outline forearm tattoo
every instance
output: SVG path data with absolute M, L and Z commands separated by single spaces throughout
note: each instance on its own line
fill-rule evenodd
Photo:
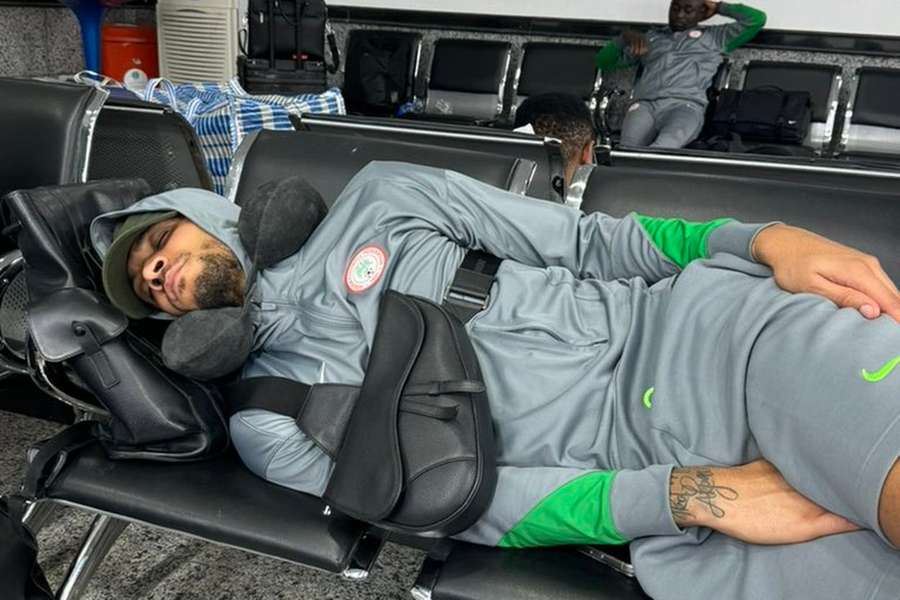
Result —
M 717 485 L 712 470 L 707 468 L 685 468 L 673 470 L 670 485 L 670 505 L 673 516 L 678 523 L 690 523 L 698 517 L 697 510 L 704 510 L 717 519 L 725 518 L 726 514 L 722 501 L 737 501 L 740 495 L 733 488 Z

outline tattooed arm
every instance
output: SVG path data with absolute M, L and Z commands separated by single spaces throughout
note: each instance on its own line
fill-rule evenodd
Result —
M 740 467 L 695 467 L 674 469 L 670 482 L 670 505 L 675 522 L 681 527 L 708 527 L 749 543 L 762 544 L 785 544 L 809 541 L 823 536 L 857 530 L 857 526 L 817 505 L 794 490 L 771 464 L 763 459 Z

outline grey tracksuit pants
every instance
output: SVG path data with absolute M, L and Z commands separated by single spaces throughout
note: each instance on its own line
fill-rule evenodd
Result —
M 900 599 L 900 554 L 879 535 L 878 502 L 884 479 L 900 454 L 900 326 L 887 316 L 868 323 L 853 309 L 841 309 L 815 295 L 792 295 L 779 290 L 771 279 L 757 279 L 718 268 L 724 266 L 763 273 L 759 266 L 742 267 L 729 257 L 687 267 L 676 283 L 669 314 L 689 315 L 684 338 L 691 333 L 713 343 L 682 343 L 684 358 L 673 359 L 673 348 L 660 349 L 669 357 L 665 368 L 682 393 L 666 395 L 659 385 L 646 435 L 664 431 L 670 455 L 658 457 L 688 464 L 740 464 L 763 456 L 775 465 L 793 487 L 822 506 L 867 529 L 796 545 L 764 546 L 746 544 L 709 530 L 693 529 L 679 535 L 641 538 L 632 543 L 632 555 L 638 576 L 647 593 L 658 600 L 713 597 L 743 599 Z M 732 377 L 742 372 L 746 399 L 741 418 L 729 400 L 699 393 L 719 377 Z M 685 360 L 700 361 L 710 373 L 692 391 L 681 366 Z M 754 345 L 744 354 L 742 341 L 754 331 Z M 723 366 L 741 362 L 746 366 L 733 374 Z M 693 402 L 683 394 L 703 395 L 703 402 Z M 749 429 L 749 437 L 734 427 L 743 422 Z M 717 294 L 708 294 L 714 284 Z
M 621 144 L 625 146 L 676 149 L 684 147 L 698 136 L 703 126 L 705 115 L 705 107 L 695 102 L 678 99 L 661 99 L 635 101 L 630 105 L 622 126 Z

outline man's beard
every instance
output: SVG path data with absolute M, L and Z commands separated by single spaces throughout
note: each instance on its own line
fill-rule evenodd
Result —
M 200 309 L 207 309 L 242 305 L 244 300 L 243 281 L 243 272 L 237 260 L 229 253 L 217 253 L 203 254 L 199 258 L 203 265 L 203 269 L 196 281 L 195 294 L 196 303 Z

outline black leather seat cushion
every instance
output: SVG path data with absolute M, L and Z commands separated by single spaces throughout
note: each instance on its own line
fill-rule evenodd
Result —
M 595 57 L 599 49 L 592 46 L 544 43 L 533 43 L 525 45 L 523 60 L 517 93 L 521 96 L 526 96 L 549 92 L 569 93 L 585 100 L 590 98 L 596 77 Z
M 324 514 L 325 505 L 319 499 L 266 482 L 248 471 L 233 451 L 213 460 L 189 463 L 165 463 L 138 461 L 110 461 L 97 443 L 78 452 L 49 490 L 48 497 L 145 523 L 334 572 L 343 571 L 366 526 L 345 517 Z
M 840 73 L 840 67 L 828 65 L 752 61 L 748 67 L 743 89 L 751 89 L 766 86 L 774 86 L 786 91 L 807 91 L 811 94 L 812 104 L 812 121 L 817 122 L 826 122 L 830 108 L 828 101 L 835 76 Z
M 857 125 L 867 125 L 900 129 L 900 80 L 900 70 L 877 68 L 862 68 L 859 72 L 859 83 L 856 100 L 853 109 L 852 124 Z
M 644 600 L 648 598 L 634 579 L 629 578 L 594 560 L 572 549 L 505 550 L 465 544 L 460 544 L 454 548 L 443 567 L 432 595 L 433 600 L 494 600 L 505 599 L 530 600 Z
M 345 135 L 337 135 L 312 131 L 296 132 L 280 132 L 264 130 L 260 132 L 243 165 L 236 200 L 238 204 L 261 185 L 271 180 L 297 175 L 304 177 L 320 192 L 328 205 L 333 204 L 345 186 L 359 170 L 373 160 L 404 161 L 435 167 L 453 169 L 495 186 L 506 188 L 510 174 L 516 161 L 515 157 L 436 146 L 428 137 L 416 142 Z
M 500 83 L 505 75 L 506 57 L 510 49 L 510 44 L 503 42 L 468 40 L 440 40 L 435 43 L 429 88 L 433 89 L 475 93 L 498 93 Z
M 900 282 L 900 200 L 897 193 L 898 180 L 872 178 L 863 176 L 792 172 L 789 180 L 783 171 L 703 164 L 688 166 L 681 161 L 617 159 L 617 167 L 597 167 L 589 181 L 581 208 L 586 212 L 601 211 L 620 218 L 632 211 L 659 217 L 678 217 L 699 221 L 720 217 L 731 217 L 747 222 L 765 222 L 775 220 L 806 228 L 879 257 L 884 268 L 895 282 Z

